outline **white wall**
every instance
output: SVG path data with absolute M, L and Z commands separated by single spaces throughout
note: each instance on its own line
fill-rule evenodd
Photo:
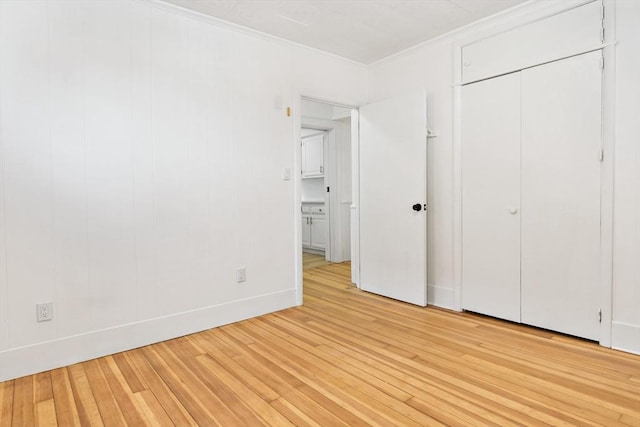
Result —
M 616 10 L 616 34 L 618 42 L 616 46 L 615 146 L 614 223 L 613 301 L 612 344 L 614 348 L 640 353 L 640 120 L 640 2 L 633 0 L 618 0 Z
M 453 221 L 452 177 L 453 173 L 453 88 L 455 84 L 453 72 L 453 47 L 456 42 L 510 28 L 531 18 L 526 16 L 545 16 L 545 8 L 566 6 L 570 3 L 535 2 L 483 21 L 371 66 L 369 78 L 370 101 L 379 100 L 420 88 L 427 88 L 430 127 L 438 132 L 438 137 L 429 140 L 429 177 L 428 202 L 431 208 L 428 223 L 429 243 L 429 303 L 454 308 Z M 637 77 L 640 73 L 640 3 L 634 0 L 617 0 L 616 113 L 616 143 L 615 186 L 613 316 L 613 347 L 640 352 L 640 267 L 638 263 L 640 256 L 640 148 L 638 143 L 640 106 L 640 84 Z
M 295 91 L 358 105 L 366 98 L 366 69 L 360 65 L 281 42 L 230 30 L 197 17 L 138 1 L 1 1 L 0 14 L 0 381 L 181 335 L 295 305 L 294 250 L 294 182 L 281 180 L 282 167 L 294 168 L 293 120 L 284 113 Z M 35 303 L 52 300 L 54 320 L 43 323 L 35 322 Z M 247 268 L 247 282 L 235 284 L 235 269 Z
M 325 193 L 324 178 L 307 178 L 302 180 L 301 189 L 301 198 L 302 202 L 324 202 L 325 197 Z

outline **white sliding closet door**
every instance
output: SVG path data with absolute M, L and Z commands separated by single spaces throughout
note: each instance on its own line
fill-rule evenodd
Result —
M 591 339 L 599 339 L 598 302 L 598 285 L 600 278 L 600 206 L 601 80 L 600 51 L 596 51 L 522 71 L 522 252 L 521 256 L 522 270 L 522 323 L 533 325 Z
M 520 72 L 464 86 L 462 90 L 462 131 L 463 203 L 462 210 L 463 232 L 463 282 L 462 305 L 464 309 L 514 321 L 520 321 L 520 217 L 519 213 L 520 195 Z

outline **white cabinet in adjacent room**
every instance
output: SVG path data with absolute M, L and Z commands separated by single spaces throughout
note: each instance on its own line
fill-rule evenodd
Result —
M 302 219 L 302 246 L 305 247 L 310 247 L 311 245 L 311 226 L 310 215 L 303 214 Z
M 317 253 L 323 252 L 326 248 L 328 234 L 324 203 L 303 203 L 302 208 L 302 245 L 304 249 Z
M 323 133 L 302 138 L 301 145 L 301 172 L 303 178 L 320 177 L 324 176 L 324 146 L 325 134 Z
M 311 223 L 311 238 L 310 247 L 324 250 L 326 247 L 326 234 L 327 236 L 326 218 L 322 215 L 313 215 L 310 217 Z

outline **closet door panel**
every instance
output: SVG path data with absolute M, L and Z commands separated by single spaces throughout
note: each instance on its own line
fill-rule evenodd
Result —
M 600 52 L 598 51 L 522 71 L 522 322 L 541 327 L 591 339 L 599 338 L 598 301 L 600 230 L 600 167 L 599 152 L 601 141 L 601 81 Z
M 520 321 L 520 221 L 519 214 L 520 192 L 520 73 L 503 76 L 462 87 L 462 172 L 463 272 L 462 305 L 464 309 L 514 321 Z

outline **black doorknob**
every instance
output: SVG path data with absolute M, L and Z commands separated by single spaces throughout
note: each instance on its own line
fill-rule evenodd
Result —
M 422 210 L 422 204 L 418 203 L 417 203 L 412 206 L 412 208 L 413 210 L 418 212 Z

